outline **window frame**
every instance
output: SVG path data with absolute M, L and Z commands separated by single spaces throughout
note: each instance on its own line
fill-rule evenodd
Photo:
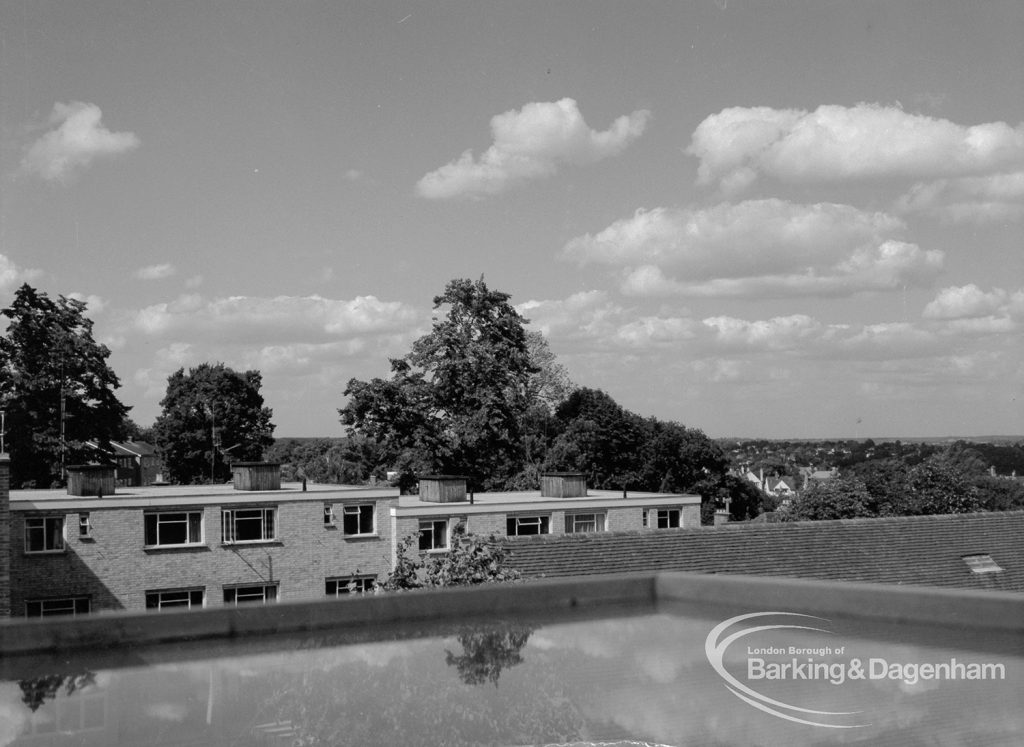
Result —
M 342 534 L 347 537 L 360 537 L 377 536 L 376 503 L 353 503 L 351 504 L 343 504 L 341 522 Z M 361 531 L 364 529 L 365 509 L 369 509 L 369 531 Z M 355 524 L 356 532 L 349 532 L 349 516 L 355 516 Z
M 683 524 L 683 516 L 681 507 L 653 507 L 644 509 L 644 519 L 643 524 L 645 528 L 652 529 L 663 529 L 682 528 Z M 665 526 L 661 526 L 661 513 L 666 513 L 666 522 Z M 652 522 L 651 514 L 654 514 L 654 521 Z M 675 524 L 672 523 L 674 513 Z
M 167 609 L 201 609 L 206 607 L 206 598 L 205 587 L 181 587 L 183 588 L 155 589 L 145 591 L 145 609 L 154 609 L 160 611 Z M 164 594 L 170 597 L 174 595 L 186 595 L 184 602 L 169 599 L 165 602 L 163 598 Z M 194 599 L 198 594 L 198 602 Z
M 277 516 L 278 506 L 269 507 L 249 506 L 245 507 L 222 508 L 221 513 L 221 543 L 225 545 L 270 543 L 278 541 L 277 532 L 278 527 Z M 238 533 L 238 516 L 239 512 L 260 512 L 260 539 L 237 539 Z M 256 517 L 244 517 L 242 521 L 253 521 Z
M 144 511 L 144 548 L 149 549 L 180 548 L 200 546 L 204 545 L 205 533 L 204 519 L 206 514 L 202 509 Z M 185 526 L 186 543 L 161 542 L 160 529 L 163 524 L 181 524 L 183 522 Z M 166 516 L 185 516 L 184 520 L 160 520 Z M 198 532 L 198 538 L 193 540 L 192 535 L 194 527 Z M 150 520 L 154 519 L 153 536 L 151 536 Z M 192 516 L 198 516 L 197 523 L 193 522 Z M 155 539 L 156 543 L 151 543 L 149 539 Z
M 223 590 L 223 606 L 234 606 L 254 604 L 266 604 L 278 602 L 280 598 L 278 582 L 272 583 L 238 584 L 224 585 Z M 255 596 L 249 597 L 247 593 L 260 589 L 259 599 Z M 239 591 L 245 591 L 248 596 L 244 599 L 239 599 Z
M 84 595 L 43 599 L 25 599 L 25 618 L 41 618 L 55 616 L 67 616 L 76 617 L 80 615 L 91 613 L 91 597 Z M 61 603 L 70 604 L 70 608 L 66 611 L 50 610 L 44 609 L 48 605 L 55 605 Z M 31 605 L 39 605 L 39 614 L 30 614 Z
M 33 555 L 56 554 L 62 554 L 67 552 L 66 518 L 64 514 L 54 514 L 50 515 L 30 516 L 24 518 L 24 553 Z M 31 536 L 41 530 L 42 534 L 42 549 L 33 549 L 33 544 Z M 56 533 L 47 528 L 50 522 L 59 522 L 60 528 Z M 55 538 L 59 538 L 59 546 L 49 547 L 49 542 Z M 41 522 L 41 526 L 31 526 L 37 522 Z
M 589 534 L 607 531 L 607 511 L 577 511 L 565 513 L 565 534 Z M 581 529 L 577 528 L 577 522 L 592 524 L 594 529 Z M 582 517 L 590 517 L 583 521 Z
M 506 516 L 506 536 L 535 536 L 551 534 L 551 514 L 513 514 Z M 537 531 L 523 531 L 521 530 L 535 528 Z
M 347 576 L 331 576 L 325 578 L 325 594 L 329 597 L 339 597 L 357 594 L 373 593 L 377 586 L 377 577 L 372 575 L 349 575 Z
M 420 552 L 437 553 L 446 552 L 450 549 L 451 527 L 451 522 L 450 517 L 442 519 L 419 519 L 418 530 L 418 547 Z M 430 535 L 433 539 L 430 547 L 423 547 L 424 527 L 425 524 L 430 524 Z M 441 534 L 443 539 L 443 545 L 438 546 L 436 542 L 437 536 L 437 527 L 442 524 L 445 525 Z

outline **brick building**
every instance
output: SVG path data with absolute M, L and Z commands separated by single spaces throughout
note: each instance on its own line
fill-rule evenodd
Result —
M 420 550 L 444 553 L 456 523 L 464 523 L 468 532 L 506 536 L 565 535 L 699 526 L 700 498 L 695 495 L 587 491 L 583 475 L 572 473 L 545 475 L 541 492 L 468 494 L 465 478 L 446 476 L 421 477 L 420 496 L 399 496 L 396 488 L 384 487 L 281 484 L 279 464 L 236 463 L 230 486 L 118 486 L 115 466 L 87 465 L 69 468 L 68 491 L 15 491 L 10 500 L 10 520 L 0 524 L 10 529 L 10 551 L 1 555 L 10 560 L 9 615 L 43 616 L 127 609 L 215 606 L 283 600 L 310 600 L 371 589 L 394 565 L 398 542 L 407 535 L 417 537 Z M 0 606 L 5 602 L 4 586 L 0 583 Z

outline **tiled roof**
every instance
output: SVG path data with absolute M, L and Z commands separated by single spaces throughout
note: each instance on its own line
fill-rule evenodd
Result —
M 740 523 L 711 528 L 510 538 L 510 564 L 528 577 L 550 577 L 648 571 L 685 571 L 709 573 L 784 576 L 830 580 L 1024 591 L 1024 511 L 952 515 L 774 523 Z M 971 571 L 963 559 L 964 555 L 988 554 L 1003 571 L 977 574 Z

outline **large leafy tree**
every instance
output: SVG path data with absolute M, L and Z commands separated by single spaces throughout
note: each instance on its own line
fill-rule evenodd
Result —
M 16 291 L 12 304 L 1 312 L 8 320 L 6 332 L 0 340 L 0 403 L 7 414 L 7 444 L 12 460 L 12 482 L 16 485 L 31 484 L 46 486 L 64 481 L 63 467 L 96 456 L 86 445 L 87 441 L 105 442 L 123 437 L 129 409 L 118 400 L 115 391 L 120 385 L 119 379 L 107 363 L 111 351 L 93 339 L 93 322 L 85 316 L 86 303 L 60 295 L 56 300 L 26 284 Z
M 527 321 L 511 306 L 509 294 L 489 289 L 482 278 L 476 281 L 458 279 L 450 281 L 442 294 L 434 298 L 434 310 L 444 310 L 443 316 L 435 316 L 431 332 L 416 340 L 409 355 L 391 361 L 391 379 L 350 380 L 344 392 L 350 401 L 338 412 L 351 433 L 361 433 L 385 445 L 407 482 L 416 472 L 437 471 L 464 473 L 483 489 L 502 485 L 522 467 L 523 418 L 531 403 L 530 379 L 537 369 L 532 362 L 524 325 Z
M 238 372 L 222 364 L 204 363 L 186 372 L 182 368 L 169 377 L 166 395 L 161 402 L 162 410 L 154 426 L 157 442 L 162 451 L 169 477 L 173 482 L 186 483 L 225 480 L 230 474 L 230 462 L 259 460 L 267 448 L 273 444 L 272 411 L 266 407 L 260 391 L 262 380 L 259 371 Z

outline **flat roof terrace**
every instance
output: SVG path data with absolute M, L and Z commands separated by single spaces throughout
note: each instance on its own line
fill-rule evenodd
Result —
M 236 490 L 231 483 L 208 485 L 154 485 L 138 487 L 119 487 L 114 494 L 101 497 L 68 495 L 65 489 L 43 490 L 14 490 L 10 492 L 11 510 L 62 510 L 75 511 L 90 508 L 143 507 L 159 506 L 248 503 L 257 502 L 292 502 L 361 499 L 380 499 L 397 498 L 400 490 L 392 487 L 316 484 L 307 484 L 306 490 L 297 483 L 283 483 L 278 490 Z

